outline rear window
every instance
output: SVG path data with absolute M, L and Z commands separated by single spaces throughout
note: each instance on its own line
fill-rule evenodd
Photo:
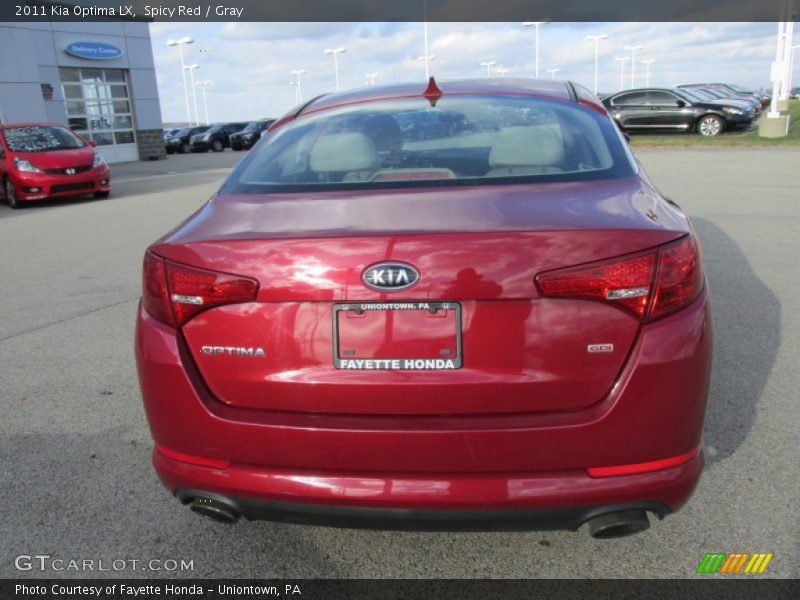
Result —
M 629 177 L 635 173 L 632 161 L 618 133 L 606 116 L 577 104 L 522 96 L 453 96 L 441 98 L 434 108 L 424 98 L 375 101 L 307 114 L 271 133 L 266 144 L 259 146 L 243 160 L 223 186 L 225 193 L 268 193 L 284 191 L 398 187 L 421 185 L 477 185 L 503 182 L 572 181 Z
M 66 128 L 53 126 L 33 126 L 29 127 L 16 127 L 5 129 L 0 132 L 10 150 L 14 152 L 37 152 L 81 148 L 87 145 L 80 138 Z

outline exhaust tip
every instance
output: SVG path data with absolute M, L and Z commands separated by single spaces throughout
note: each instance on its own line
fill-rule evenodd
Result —
M 237 522 L 239 518 L 238 514 L 233 508 L 222 502 L 213 499 L 201 497 L 197 497 L 192 500 L 189 505 L 190 510 L 196 513 L 222 523 L 233 524 Z
M 614 539 L 629 536 L 649 529 L 650 525 L 648 517 L 646 512 L 642 510 L 625 510 L 601 515 L 588 521 L 590 535 L 596 539 Z

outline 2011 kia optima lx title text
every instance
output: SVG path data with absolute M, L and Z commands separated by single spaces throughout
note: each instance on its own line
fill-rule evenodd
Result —
M 239 517 L 388 528 L 443 529 L 576 529 L 586 523 L 595 537 L 615 537 L 648 528 L 648 512 L 663 518 L 688 500 L 703 470 L 702 435 L 712 351 L 709 309 L 697 240 L 686 215 L 652 187 L 601 103 L 582 87 L 570 83 L 505 79 L 375 87 L 319 97 L 277 122 L 228 178 L 217 194 L 194 215 L 149 248 L 144 259 L 143 296 L 138 316 L 136 353 L 144 402 L 155 442 L 154 465 L 165 486 L 194 511 L 232 523 Z

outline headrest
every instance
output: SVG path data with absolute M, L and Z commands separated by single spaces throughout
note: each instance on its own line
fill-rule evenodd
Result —
M 380 164 L 376 148 L 366 135 L 359 133 L 341 133 L 320 136 L 311 149 L 309 160 L 310 169 L 315 172 L 346 172 L 375 169 Z
M 557 125 L 534 125 L 532 126 L 517 126 L 504 128 L 497 134 L 489 156 L 490 167 L 547 166 L 560 165 L 564 158 L 563 140 L 560 129 Z

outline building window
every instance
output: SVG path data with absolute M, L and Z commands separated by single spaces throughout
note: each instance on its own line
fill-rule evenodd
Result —
M 85 137 L 94 141 L 98 146 L 131 144 L 135 144 L 135 137 L 126 72 L 122 69 L 80 68 L 60 68 L 59 72 L 64 95 L 69 127 Z

